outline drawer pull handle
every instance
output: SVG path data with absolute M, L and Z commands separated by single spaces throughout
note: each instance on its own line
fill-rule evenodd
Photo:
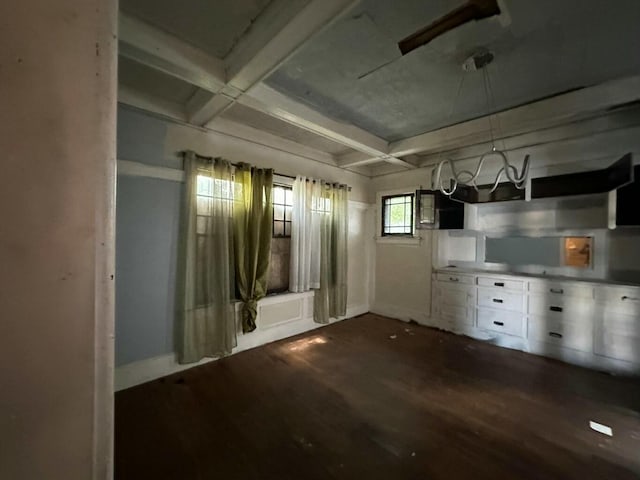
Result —
M 551 293 L 562 294 L 564 293 L 564 290 L 562 288 L 558 289 L 554 288 L 550 288 L 550 291 Z
M 502 304 L 504 301 L 502 299 L 494 298 L 491 300 L 495 303 L 499 303 Z
M 494 286 L 500 287 L 504 287 L 504 282 L 494 282 Z
M 504 326 L 504 322 L 497 321 L 493 321 L 493 324 L 500 326 Z
M 629 300 L 630 301 L 640 301 L 640 299 L 636 297 L 622 296 L 621 299 L 623 301 Z
M 563 308 L 562 307 L 554 306 L 550 306 L 549 309 L 550 311 L 557 312 L 562 312 L 563 310 Z
M 555 332 L 549 332 L 549 336 L 550 336 L 554 338 L 562 338 L 563 336 L 562 334 Z
M 449 277 L 449 280 L 452 282 L 458 282 L 459 280 L 459 278 L 455 277 Z

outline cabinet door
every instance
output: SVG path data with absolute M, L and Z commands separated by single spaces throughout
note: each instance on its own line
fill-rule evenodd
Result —
M 440 303 L 450 305 L 467 306 L 467 305 L 474 306 L 475 304 L 475 287 L 468 285 L 456 285 L 454 289 L 448 284 L 443 284 L 439 281 L 436 290 L 436 294 Z
M 596 330 L 594 340 L 594 352 L 599 355 L 640 364 L 640 318 L 636 316 L 625 315 L 605 310 L 604 315 L 596 324 Z
M 607 311 L 631 315 L 636 315 L 640 316 L 640 288 L 630 287 L 604 287 L 596 288 L 595 297 L 597 302 L 603 304 Z

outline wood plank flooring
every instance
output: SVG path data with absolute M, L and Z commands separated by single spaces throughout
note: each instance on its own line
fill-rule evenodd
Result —
M 370 479 L 623 479 L 640 478 L 640 381 L 615 377 L 415 325 L 367 314 L 117 393 L 115 411 L 115 468 L 117 480 L 259 479 L 263 480 Z M 588 424 L 591 419 L 613 427 L 613 438 L 591 431 Z

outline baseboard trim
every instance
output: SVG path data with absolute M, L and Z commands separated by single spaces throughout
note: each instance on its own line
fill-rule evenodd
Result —
M 433 326 L 429 320 L 429 314 L 420 310 L 416 310 L 397 305 L 380 303 L 376 303 L 371 309 L 372 314 L 373 313 L 391 318 L 402 320 L 407 322 L 412 321 L 416 322 L 419 324 L 427 326 Z
M 196 363 L 184 365 L 177 362 L 175 353 L 169 353 L 119 366 L 115 369 L 114 388 L 116 392 L 172 374 L 217 360 L 217 358 L 208 358 Z M 293 336 L 326 326 L 314 322 L 312 316 L 263 329 L 259 329 L 249 334 L 238 336 L 238 344 L 232 353 L 234 354 L 272 342 Z M 346 316 L 335 319 L 331 319 L 330 324 L 369 312 L 369 305 L 359 305 L 348 307 Z

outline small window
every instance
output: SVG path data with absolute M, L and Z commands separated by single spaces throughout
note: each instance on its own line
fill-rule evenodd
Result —
M 414 194 L 405 194 L 401 195 L 395 195 L 382 197 L 382 236 L 397 235 L 404 236 L 413 235 L 414 227 Z
M 274 185 L 273 190 L 273 237 L 291 237 L 291 226 L 293 199 L 292 188 L 290 187 L 278 185 Z

